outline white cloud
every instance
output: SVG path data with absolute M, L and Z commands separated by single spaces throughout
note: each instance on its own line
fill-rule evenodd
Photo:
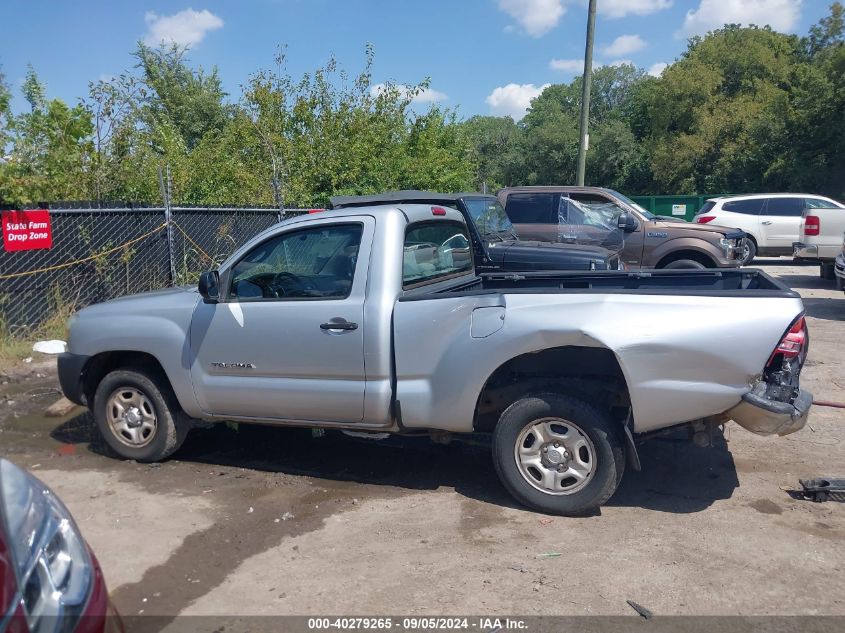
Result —
M 448 99 L 448 95 L 442 92 L 429 88 L 425 88 L 412 98 L 411 102 L 419 104 L 422 103 L 434 103 Z M 370 92 L 371 96 L 376 97 L 385 91 L 387 86 L 383 83 L 371 85 Z M 403 97 L 410 96 L 411 87 L 397 84 L 395 86 Z
M 711 30 L 720 28 L 725 24 L 734 23 L 746 25 L 753 24 L 760 26 L 769 25 L 775 30 L 789 32 L 796 26 L 800 18 L 802 0 L 701 0 L 698 8 L 687 12 L 682 28 L 677 34 L 678 36 L 693 35 L 702 35 Z
M 673 5 L 673 0 L 601 0 L 598 4 L 597 10 L 600 14 L 605 15 L 609 18 L 622 18 L 628 15 L 646 15 L 669 8 Z
M 545 88 L 550 87 L 548 83 L 538 87 L 533 84 L 519 84 L 511 83 L 504 86 L 495 88 L 485 100 L 489 106 L 492 114 L 502 116 L 510 116 L 517 121 L 523 118 L 532 100 L 541 94 Z
M 555 58 L 549 61 L 549 69 L 563 71 L 573 73 L 582 73 L 584 66 L 584 59 L 559 59 Z
M 540 37 L 556 26 L 566 10 L 563 0 L 499 0 L 499 8 L 515 19 L 531 37 Z
M 189 8 L 168 16 L 160 16 L 153 12 L 146 12 L 145 19 L 148 29 L 144 37 L 144 42 L 149 45 L 156 46 L 162 42 L 173 43 L 183 46 L 194 46 L 200 43 L 209 32 L 222 28 L 224 23 L 222 19 L 207 10 L 197 11 Z
M 640 51 L 648 45 L 639 35 L 634 34 L 626 34 L 618 37 L 609 45 L 603 48 L 603 54 L 614 57 L 618 56 L 627 55 Z
M 651 66 L 648 70 L 648 74 L 654 77 L 660 77 L 664 71 L 668 66 L 668 64 L 664 62 L 657 62 Z

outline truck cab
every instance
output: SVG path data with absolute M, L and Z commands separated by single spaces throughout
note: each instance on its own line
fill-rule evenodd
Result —
M 342 209 L 378 205 L 415 204 L 441 205 L 459 210 L 467 224 L 476 267 L 479 272 L 511 271 L 515 272 L 581 270 L 623 270 L 620 254 L 623 243 L 622 230 L 618 231 L 612 236 L 584 236 L 580 239 L 553 241 L 527 239 L 518 234 L 500 202 L 495 196 L 479 193 L 458 193 L 448 194 L 411 190 L 364 196 L 341 196 L 330 198 L 330 209 Z

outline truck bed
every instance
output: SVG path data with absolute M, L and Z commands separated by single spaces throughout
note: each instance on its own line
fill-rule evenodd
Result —
M 798 298 L 798 294 L 779 281 L 756 269 L 707 269 L 703 270 L 662 270 L 627 272 L 622 271 L 558 272 L 494 273 L 481 275 L 469 282 L 463 281 L 450 286 L 407 292 L 400 300 L 430 299 L 439 296 L 471 295 L 493 293 L 585 293 L 638 294 L 737 297 L 763 297 Z

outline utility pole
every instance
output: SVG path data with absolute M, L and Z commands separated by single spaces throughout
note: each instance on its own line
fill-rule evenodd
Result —
M 585 183 L 586 155 L 589 142 L 589 118 L 593 48 L 596 13 L 596 0 L 590 0 L 589 4 L 586 43 L 584 61 L 584 70 L 582 80 L 582 92 L 579 149 L 577 167 L 577 185 L 582 187 Z

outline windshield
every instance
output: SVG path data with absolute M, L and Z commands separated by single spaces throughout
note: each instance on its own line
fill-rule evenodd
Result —
M 515 232 L 512 224 L 501 204 L 496 199 L 484 198 L 465 198 L 463 202 L 482 236 L 496 235 L 502 238 L 502 234 L 508 236 L 515 237 Z
M 632 207 L 638 210 L 645 218 L 649 220 L 653 220 L 658 217 L 645 209 L 643 207 L 626 196 L 614 190 L 607 190 L 607 191 L 621 200 Z

